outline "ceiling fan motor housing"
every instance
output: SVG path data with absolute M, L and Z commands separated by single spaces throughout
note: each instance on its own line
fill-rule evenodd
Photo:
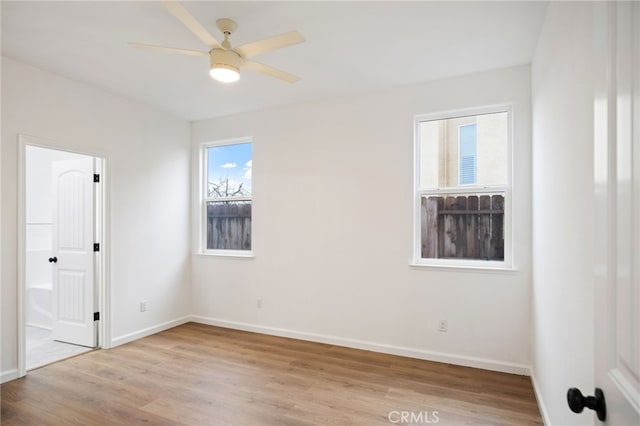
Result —
M 241 65 L 241 58 L 239 54 L 232 50 L 228 50 L 217 48 L 215 48 L 210 51 L 210 64 L 211 68 L 216 67 L 222 67 L 232 69 L 238 72 Z

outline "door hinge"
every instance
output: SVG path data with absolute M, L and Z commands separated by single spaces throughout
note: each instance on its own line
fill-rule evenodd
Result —
M 95 183 L 99 183 L 100 181 L 100 175 L 98 174 L 94 174 L 93 177 L 93 182 Z
M 93 251 L 95 252 L 99 252 L 100 250 L 100 244 L 98 243 L 94 243 L 93 246 Z
M 98 312 L 94 312 L 93 319 L 95 321 L 99 321 L 100 319 L 100 313 Z

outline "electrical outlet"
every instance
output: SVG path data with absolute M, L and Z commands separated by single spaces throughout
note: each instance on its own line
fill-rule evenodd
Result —
M 140 312 L 146 312 L 147 310 L 147 301 L 145 300 L 140 302 Z
M 438 331 L 443 332 L 447 332 L 447 329 L 448 325 L 447 320 L 439 320 L 438 323 Z
M 256 305 L 258 309 L 262 309 L 263 303 L 262 299 L 257 299 L 256 301 Z

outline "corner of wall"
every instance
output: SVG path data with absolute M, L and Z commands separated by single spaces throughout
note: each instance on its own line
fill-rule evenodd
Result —
M 534 393 L 544 425 L 551 426 L 551 424 L 547 408 L 542 395 L 538 380 L 536 376 L 535 370 L 532 366 L 530 370 L 530 375 L 533 389 Z
M 192 315 L 187 315 L 182 317 L 146 328 L 118 337 L 112 338 L 109 347 L 111 348 L 125 344 L 151 335 L 167 330 L 192 321 Z

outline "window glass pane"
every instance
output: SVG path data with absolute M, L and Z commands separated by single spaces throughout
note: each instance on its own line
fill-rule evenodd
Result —
M 209 250 L 251 250 L 251 221 L 252 205 L 251 201 L 211 201 L 206 203 L 206 248 Z
M 246 197 L 251 196 L 252 186 L 252 143 L 242 143 L 240 144 L 208 147 L 206 152 L 207 160 L 207 180 L 206 197 L 210 198 L 227 197 Z
M 507 183 L 508 112 L 494 113 L 419 122 L 419 189 L 454 188 L 461 184 L 494 185 L 503 185 Z
M 504 261 L 504 194 L 479 194 L 447 195 L 422 195 L 421 200 L 421 258 L 466 259 Z
M 459 138 L 460 162 L 459 166 L 460 176 L 460 184 L 476 184 L 476 141 L 477 137 L 476 130 L 476 124 L 470 124 L 459 127 Z
M 510 218 L 506 217 L 505 200 L 509 185 L 509 155 L 510 137 L 509 131 L 510 113 L 506 111 L 471 115 L 459 115 L 441 119 L 417 121 L 417 198 L 419 202 L 415 225 L 419 230 L 415 259 L 445 259 L 441 264 L 454 265 L 456 260 L 465 265 L 478 265 L 477 261 L 510 262 L 510 252 L 505 258 L 505 247 L 510 248 L 510 241 L 505 241 L 505 228 L 510 222 Z M 439 264 L 436 262 L 424 262 L 424 264 Z

